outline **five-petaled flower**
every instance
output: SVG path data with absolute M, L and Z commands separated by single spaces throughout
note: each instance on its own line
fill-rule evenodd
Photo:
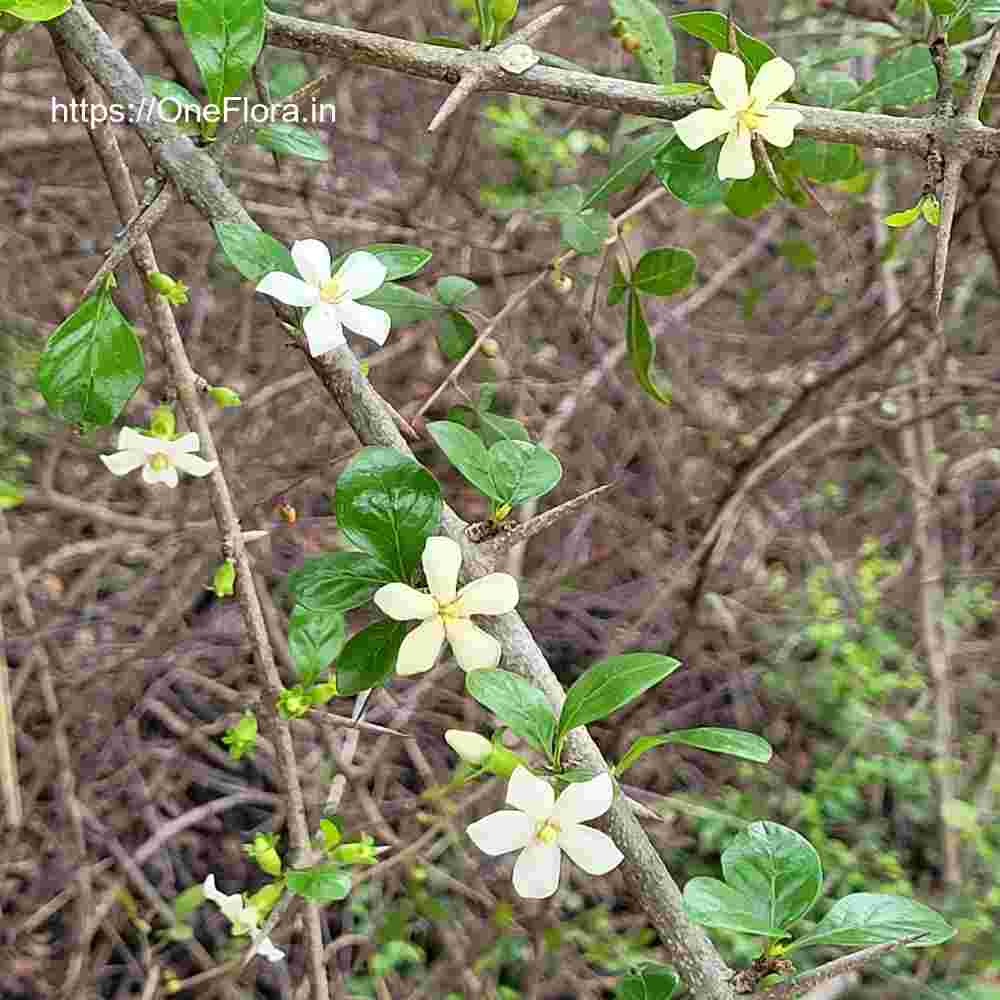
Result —
M 723 109 L 700 109 L 674 123 L 678 136 L 688 148 L 696 149 L 722 136 L 726 136 L 718 161 L 718 175 L 721 180 L 750 178 L 756 172 L 751 139 L 755 132 L 774 146 L 786 147 L 792 144 L 794 127 L 802 121 L 802 115 L 798 110 L 773 107 L 773 102 L 793 85 L 795 76 L 794 68 L 782 58 L 771 59 L 760 67 L 748 92 L 745 66 L 742 59 L 729 53 L 719 52 L 715 57 L 710 77 L 710 86 Z
M 365 251 L 357 251 L 350 254 L 335 274 L 331 275 L 331 256 L 326 244 L 313 238 L 293 243 L 291 255 L 302 279 L 282 272 L 271 272 L 265 275 L 255 289 L 289 305 L 308 309 L 303 323 L 310 354 L 315 357 L 345 345 L 344 327 L 373 341 L 380 346 L 384 344 L 390 331 L 390 317 L 385 311 L 355 301 L 375 292 L 386 281 L 387 269 L 375 255 Z
M 217 889 L 214 874 L 209 874 L 202 885 L 205 897 L 216 904 L 230 922 L 233 936 L 252 935 L 258 930 L 260 916 L 255 907 L 246 901 L 242 894 L 225 894 Z M 262 935 L 253 939 L 254 945 L 254 954 L 259 954 L 272 963 L 279 961 L 285 957 L 284 952 L 275 946 L 268 936 Z
M 142 466 L 142 478 L 148 484 L 162 483 L 171 488 L 178 486 L 178 469 L 192 476 L 201 477 L 207 476 L 218 464 L 214 461 L 207 461 L 195 454 L 200 446 L 198 433 L 190 432 L 172 440 L 142 433 L 127 427 L 121 430 L 118 439 L 118 451 L 109 455 L 101 454 L 101 461 L 115 476 L 124 476 Z
M 479 849 L 492 856 L 520 850 L 513 872 L 513 887 L 524 898 L 540 899 L 552 896 L 559 886 L 561 852 L 565 852 L 575 864 L 591 875 L 605 875 L 621 863 L 624 857 L 608 835 L 582 824 L 604 814 L 610 808 L 614 793 L 611 775 L 603 773 L 587 781 L 570 784 L 556 799 L 552 786 L 523 767 L 518 767 L 511 776 L 505 801 L 514 809 L 501 810 L 471 824 L 466 831 Z
M 400 582 L 384 585 L 374 595 L 375 604 L 389 617 L 398 621 L 419 619 L 422 623 L 405 637 L 399 651 L 396 670 L 403 676 L 426 671 L 433 667 L 446 638 L 460 666 L 467 671 L 498 666 L 501 655 L 500 643 L 470 620 L 471 615 L 500 615 L 514 610 L 519 597 L 517 581 L 506 573 L 493 573 L 480 578 L 457 590 L 457 583 L 462 557 L 459 545 L 447 537 L 431 537 L 425 544 L 422 562 L 430 594 L 424 593 Z

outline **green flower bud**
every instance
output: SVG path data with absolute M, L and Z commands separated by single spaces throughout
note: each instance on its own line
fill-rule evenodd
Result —
M 283 881 L 279 881 L 268 884 L 249 897 L 247 901 L 256 912 L 260 923 L 264 922 L 271 911 L 283 895 L 285 886 Z M 267 870 L 269 874 L 281 874 Z
M 160 272 L 151 272 L 147 277 L 148 284 L 155 290 L 168 302 L 173 305 L 183 305 L 188 303 L 188 289 L 184 283 L 173 279 L 170 275 Z
M 940 225 L 941 214 L 940 203 L 935 194 L 926 194 L 921 199 L 919 205 L 921 213 L 926 222 L 931 225 L 936 226 Z
M 279 878 L 282 872 L 282 863 L 276 849 L 280 836 L 273 834 L 256 834 L 253 843 L 243 847 L 243 851 L 264 871 L 268 874 Z
M 333 860 L 346 865 L 369 864 L 375 863 L 376 857 L 374 842 L 373 838 L 365 835 L 360 842 L 342 844 L 334 849 L 332 856 Z
M 320 820 L 320 834 L 322 838 L 324 849 L 329 852 L 334 850 L 340 842 L 342 838 L 342 834 L 335 822 L 328 818 L 324 818 Z
M 150 435 L 172 441 L 176 433 L 176 422 L 173 410 L 169 405 L 164 404 L 154 409 L 150 422 L 149 428 Z
M 229 749 L 229 754 L 233 760 L 239 760 L 246 754 L 251 753 L 256 749 L 257 727 L 257 721 L 253 713 L 247 712 L 236 724 L 228 729 L 221 740 Z
M 283 690 L 279 696 L 277 705 L 279 713 L 285 719 L 301 718 L 312 708 L 309 696 L 301 684 L 292 688 Z
M 448 730 L 445 734 L 445 740 L 466 764 L 484 771 L 488 771 L 500 777 L 509 777 L 517 767 L 523 763 L 518 756 L 501 745 L 493 743 L 476 733 L 457 730 Z
M 237 393 L 227 387 L 213 386 L 208 388 L 208 393 L 216 404 L 223 408 L 232 407 L 237 407 L 242 405 L 241 399 Z
M 216 569 L 210 589 L 220 598 L 233 595 L 236 576 L 235 565 L 232 559 L 227 559 Z

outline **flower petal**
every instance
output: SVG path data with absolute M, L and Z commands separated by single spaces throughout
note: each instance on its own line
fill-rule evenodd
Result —
M 514 610 L 519 600 L 518 584 L 515 578 L 505 573 L 492 573 L 473 581 L 464 587 L 459 594 L 461 614 L 467 615 L 480 614 L 492 616 L 504 614 Z
M 147 464 L 143 468 L 142 479 L 149 485 L 163 484 L 171 488 L 175 488 L 178 484 L 179 478 L 176 468 L 172 465 L 160 470 L 155 470 L 151 465 Z
M 794 128 L 802 121 L 803 115 L 797 110 L 771 107 L 766 113 L 760 117 L 757 130 L 766 141 L 778 147 L 787 147 L 794 141 Z
M 172 459 L 178 455 L 188 453 L 197 452 L 200 447 L 200 440 L 198 434 L 194 432 L 189 432 L 169 442 L 165 442 L 165 446 L 160 449 L 169 455 Z
M 618 866 L 625 857 L 607 834 L 583 825 L 572 825 L 562 829 L 558 842 L 561 848 L 577 866 L 590 875 L 604 875 Z
M 337 309 L 341 320 L 348 329 L 371 340 L 380 346 L 385 344 L 391 328 L 391 319 L 388 313 L 376 308 L 356 302 L 349 298 L 337 304 Z
M 439 655 L 444 642 L 445 634 L 444 625 L 438 615 L 425 621 L 406 636 L 401 645 L 397 660 L 397 673 L 404 676 L 425 672 L 433 667 Z
M 533 842 L 522 851 L 515 864 L 513 875 L 513 885 L 516 892 L 524 898 L 541 899 L 551 897 L 558 890 L 561 861 L 561 854 L 558 845 Z
M 519 765 L 511 775 L 506 796 L 506 803 L 525 813 L 537 822 L 545 822 L 551 817 L 555 796 L 553 788 L 547 781 L 535 775 L 525 767 Z
M 293 243 L 291 255 L 297 269 L 306 283 L 317 288 L 331 278 L 331 256 L 328 247 L 321 241 L 314 239 L 307 239 Z
M 230 922 L 234 924 L 240 924 L 245 910 L 244 902 L 241 894 L 226 894 L 217 889 L 215 881 L 214 874 L 209 874 L 203 884 L 203 891 L 206 898 L 216 904 Z
M 433 598 L 401 582 L 394 582 L 383 586 L 375 592 L 373 599 L 377 607 L 392 619 L 399 621 L 430 619 L 437 614 L 437 606 Z
M 197 477 L 203 477 L 207 476 L 216 468 L 218 464 L 216 460 L 208 461 L 197 455 L 187 453 L 176 456 L 174 463 L 177 468 L 189 475 Z
M 304 326 L 310 355 L 316 357 L 342 346 L 346 343 L 339 314 L 339 308 L 329 303 L 320 303 L 310 308 L 305 317 Z
M 729 110 L 701 109 L 673 123 L 675 130 L 684 145 L 691 149 L 697 149 L 727 133 L 734 129 L 736 124 L 735 116 Z
M 130 451 L 121 451 L 107 455 L 103 454 L 98 457 L 114 476 L 124 476 L 145 464 L 148 456 L 140 451 L 128 450 Z
M 430 591 L 441 604 L 450 604 L 455 600 L 458 577 L 462 560 L 461 547 L 450 538 L 443 536 L 436 536 L 427 539 L 422 556 L 422 564 Z
M 117 447 L 121 451 L 137 451 L 147 455 L 151 455 L 165 450 L 163 439 L 141 433 L 129 427 L 123 427 L 119 434 Z
M 746 110 L 750 100 L 746 79 L 746 67 L 741 58 L 729 53 L 719 52 L 715 56 L 709 80 L 712 91 L 723 106 L 732 111 Z
M 501 647 L 498 641 L 467 619 L 459 619 L 446 622 L 444 628 L 455 658 L 462 669 L 467 672 L 480 669 L 493 669 L 499 664 L 502 653 Z
M 254 948 L 254 954 L 258 954 L 267 960 L 273 963 L 284 959 L 285 953 L 280 949 L 275 946 L 269 937 L 265 935 L 255 941 Z
M 256 291 L 270 296 L 288 305 L 302 307 L 314 305 L 319 301 L 319 289 L 291 275 L 281 272 L 270 272 L 263 277 L 256 287 Z
M 602 815 L 610 808 L 614 794 L 613 783 L 609 774 L 605 772 L 587 781 L 569 784 L 561 794 L 555 804 L 552 815 L 553 820 L 561 826 L 578 824 Z
M 530 843 L 533 833 L 534 825 L 530 817 L 521 811 L 513 810 L 500 810 L 469 825 L 466 830 L 470 838 L 479 849 L 490 856 L 496 856 L 526 847 Z
M 363 251 L 357 251 L 348 256 L 336 275 L 339 291 L 348 298 L 353 299 L 363 298 L 378 289 L 385 282 L 387 270 L 384 264 L 373 254 Z
M 755 164 L 752 151 L 750 132 L 745 128 L 741 128 L 737 131 L 730 132 L 723 144 L 718 163 L 718 175 L 720 180 L 733 179 L 746 179 L 752 177 L 755 171 Z
M 763 64 L 758 71 L 750 88 L 750 97 L 754 99 L 759 110 L 763 110 L 770 104 L 792 87 L 795 79 L 795 71 L 792 65 L 781 58 L 774 58 Z

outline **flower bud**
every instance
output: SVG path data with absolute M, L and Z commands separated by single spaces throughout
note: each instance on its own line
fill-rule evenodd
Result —
M 210 589 L 220 598 L 233 595 L 236 575 L 235 565 L 232 559 L 227 559 L 216 569 Z
M 549 282 L 554 289 L 561 294 L 567 294 L 572 291 L 574 284 L 572 278 L 561 271 L 557 270 L 551 270 L 549 277 Z
M 621 39 L 621 45 L 625 52 L 631 55 L 639 51 L 642 45 L 642 41 L 639 36 L 632 34 L 626 34 Z
M 488 760 L 493 751 L 493 745 L 484 737 L 476 733 L 452 729 L 445 732 L 444 737 L 449 745 L 463 761 L 475 765 L 482 765 Z
M 363 841 L 339 845 L 332 853 L 333 860 L 345 865 L 374 864 L 376 860 L 376 851 L 373 838 L 367 837 Z
M 257 734 L 257 721 L 254 715 L 248 712 L 233 726 L 228 729 L 221 740 L 229 749 L 229 754 L 233 760 L 240 760 L 242 756 L 255 750 Z
M 223 408 L 241 406 L 242 402 L 238 394 L 227 387 L 221 386 L 211 386 L 207 391 L 216 404 Z
M 173 410 L 169 405 L 164 404 L 155 408 L 152 414 L 149 427 L 151 435 L 167 440 L 172 440 L 176 432 L 176 422 Z
M 284 719 L 302 718 L 311 708 L 311 701 L 308 694 L 300 684 L 292 688 L 283 690 L 279 696 L 277 705 L 279 713 Z
M 173 305 L 183 305 L 188 303 L 187 286 L 182 282 L 173 279 L 170 275 L 160 272 L 151 272 L 147 277 L 148 284 L 161 295 L 168 302 Z
M 489 337 L 484 340 L 480 346 L 480 350 L 482 354 L 489 358 L 497 358 L 500 352 L 500 344 L 495 338 Z
M 264 871 L 268 874 L 279 878 L 282 872 L 282 863 L 276 849 L 279 837 L 273 834 L 256 834 L 253 843 L 243 847 L 243 851 Z

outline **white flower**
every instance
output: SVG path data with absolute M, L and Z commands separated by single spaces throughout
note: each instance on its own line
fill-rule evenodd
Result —
M 606 813 L 613 800 L 613 784 L 609 773 L 603 773 L 588 781 L 570 784 L 556 799 L 551 785 L 523 767 L 518 767 L 511 776 L 505 801 L 515 809 L 498 811 L 470 825 L 466 831 L 478 848 L 491 856 L 521 850 L 513 871 L 513 887 L 522 898 L 545 899 L 558 891 L 562 851 L 576 864 L 590 875 L 605 875 L 621 863 L 624 857 L 608 835 L 581 824 Z
M 256 909 L 245 901 L 243 894 L 225 894 L 217 889 L 214 874 L 209 874 L 203 884 L 203 890 L 206 898 L 216 904 L 231 923 L 233 936 L 251 935 L 258 929 L 259 915 Z M 285 953 L 275 946 L 268 936 L 261 935 L 254 939 L 254 954 L 259 954 L 271 962 L 279 961 L 285 957 Z
M 493 754 L 493 744 L 483 736 L 473 732 L 450 729 L 445 732 L 444 737 L 449 745 L 462 760 L 475 766 L 483 764 Z
M 501 656 L 500 643 L 470 621 L 471 614 L 500 615 L 514 610 L 519 598 L 517 581 L 506 573 L 493 573 L 475 580 L 456 592 L 462 549 L 448 537 L 432 537 L 426 541 L 422 562 L 430 593 L 426 594 L 400 582 L 387 584 L 374 594 L 374 602 L 390 618 L 400 621 L 420 619 L 422 623 L 407 635 L 402 644 L 397 658 L 397 672 L 403 676 L 427 671 L 433 666 L 447 637 L 459 666 L 466 671 L 483 668 L 496 668 Z
M 178 469 L 192 476 L 201 477 L 208 476 L 218 463 L 214 461 L 207 461 L 193 453 L 198 451 L 200 446 L 198 433 L 191 432 L 173 440 L 144 434 L 127 427 L 120 430 L 116 453 L 100 456 L 102 462 L 115 476 L 124 476 L 139 467 L 143 467 L 142 478 L 148 484 L 162 483 L 173 489 L 178 485 Z
M 698 110 L 674 123 L 678 136 L 688 148 L 697 149 L 720 136 L 727 135 L 718 162 L 719 179 L 747 179 L 754 175 L 755 165 L 752 149 L 752 133 L 758 133 L 768 142 L 781 148 L 792 144 L 794 127 L 802 121 L 802 114 L 797 110 L 772 107 L 773 102 L 793 85 L 795 76 L 794 67 L 779 57 L 762 64 L 748 92 L 746 78 L 746 68 L 741 58 L 731 54 L 720 52 L 715 55 L 710 78 L 711 89 L 724 108 Z
M 282 272 L 270 272 L 263 277 L 256 287 L 257 291 L 271 296 L 288 305 L 309 308 L 303 323 L 310 354 L 315 357 L 346 344 L 343 327 L 368 338 L 380 346 L 384 344 L 390 331 L 390 316 L 383 311 L 355 301 L 375 292 L 385 282 L 387 269 L 375 255 L 364 251 L 351 252 L 335 275 L 331 276 L 331 257 L 328 247 L 317 239 L 296 241 L 290 250 L 293 260 L 303 280 Z

